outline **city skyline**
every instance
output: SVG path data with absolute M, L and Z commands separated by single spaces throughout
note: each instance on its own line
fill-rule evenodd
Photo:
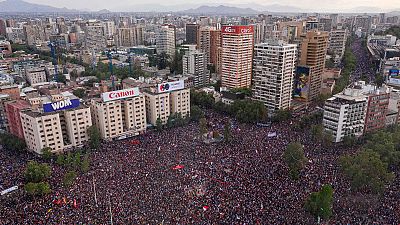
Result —
M 349 10 L 370 12 L 374 11 L 381 12 L 388 12 L 398 10 L 395 0 L 371 1 L 359 0 L 351 1 L 339 0 L 334 2 L 325 0 L 316 2 L 309 0 L 298 1 L 290 0 L 285 0 L 279 1 L 273 0 L 269 1 L 253 0 L 248 0 L 244 1 L 240 0 L 226 1 L 208 1 L 210 0 L 196 1 L 191 0 L 183 2 L 176 0 L 166 2 L 157 0 L 146 1 L 145 3 L 126 0 L 119 1 L 110 5 L 108 1 L 101 0 L 99 1 L 92 0 L 84 1 L 72 0 L 68 1 L 60 0 L 24 0 L 27 2 L 37 4 L 43 4 L 60 8 L 65 7 L 71 9 L 93 11 L 105 9 L 113 11 L 143 11 L 144 9 L 158 11 L 164 8 L 167 11 L 178 11 L 198 7 L 203 5 L 212 6 L 222 5 L 249 8 L 262 11 L 258 6 L 267 6 L 276 5 L 293 10 L 305 11 L 336 12 L 349 12 Z

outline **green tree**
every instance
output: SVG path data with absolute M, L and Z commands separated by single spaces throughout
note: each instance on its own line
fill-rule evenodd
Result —
M 77 169 L 75 170 L 79 169 L 79 168 L 81 164 L 81 154 L 80 152 L 76 152 L 73 159 L 73 168 Z
M 94 126 L 89 127 L 88 130 L 89 140 L 90 138 L 89 144 L 92 149 L 98 149 L 96 148 L 100 147 L 101 140 L 101 136 L 100 132 L 97 127 L 93 125 Z
M 37 192 L 35 192 L 39 195 L 46 195 L 51 193 L 51 190 L 50 185 L 46 182 L 40 182 L 36 184 L 36 188 Z
M 204 118 L 204 112 L 196 105 L 192 105 L 194 106 L 191 106 L 190 116 L 192 121 L 198 121 L 202 118 Z
M 87 153 L 84 157 L 83 161 L 82 159 L 81 167 L 81 171 L 84 173 L 88 172 L 90 168 L 90 161 L 89 156 Z
M 162 121 L 160 117 L 158 117 L 156 121 L 156 130 L 160 132 L 161 131 L 162 131 L 163 126 Z
M 67 82 L 66 77 L 64 74 L 63 74 L 58 74 L 57 77 L 57 82 L 66 84 L 66 80 Z
M 86 96 L 86 92 L 84 88 L 76 88 L 73 92 L 74 95 L 80 98 L 82 98 Z
M 47 180 L 50 176 L 51 174 L 51 168 L 45 163 L 38 163 L 34 161 L 29 161 L 31 162 L 28 162 L 25 172 L 25 177 L 27 181 L 28 182 L 32 182 L 36 183 Z
M 203 135 L 207 133 L 208 132 L 207 125 L 207 120 L 205 118 L 201 118 L 199 121 L 200 133 L 200 135 Z
M 291 111 L 289 110 L 277 110 L 275 113 L 274 118 L 273 116 L 273 121 L 280 122 L 286 121 L 290 119 L 291 119 L 292 115 Z
M 334 59 L 333 58 L 331 58 L 327 60 L 326 61 L 325 67 L 327 68 L 331 68 L 330 69 L 335 67 Z
M 289 168 L 289 172 L 292 179 L 298 179 L 299 177 L 300 170 L 304 167 L 307 160 L 304 155 L 304 153 L 303 148 L 301 144 L 297 142 L 295 142 L 289 144 L 286 149 L 283 156 L 285 161 Z
M 28 182 L 30 183 L 25 184 L 24 188 L 26 192 L 30 195 L 34 196 L 35 195 L 37 190 L 36 189 L 36 183 Z
M 225 123 L 224 128 L 224 141 L 228 142 L 231 141 L 232 137 L 231 130 L 231 124 L 232 123 L 229 122 Z
M 57 157 L 56 163 L 61 166 L 63 166 L 65 162 L 65 158 L 63 154 L 59 154 Z
M 21 152 L 22 151 L 26 148 L 26 144 L 25 141 L 11 134 L 6 133 L 4 134 L 0 134 L 0 140 L 4 148 L 10 151 L 17 151 Z
M 157 55 L 156 58 L 157 66 L 159 70 L 162 70 L 169 66 L 169 63 L 170 57 L 167 53 L 163 52 L 162 53 Z
M 43 159 L 48 160 L 50 160 L 51 159 L 53 155 L 52 150 L 50 147 L 46 147 L 41 150 L 41 151 Z
M 70 171 L 66 173 L 64 177 L 63 182 L 64 187 L 68 187 L 72 186 L 73 183 L 77 176 L 76 172 L 74 171 Z
M 183 53 L 181 53 L 178 51 L 176 51 L 171 64 L 171 68 L 170 69 L 171 73 L 178 74 L 182 74 L 183 72 L 183 62 L 182 64 Z
M 348 155 L 341 157 L 339 162 L 342 170 L 344 174 L 350 181 L 352 188 L 358 191 L 361 190 L 369 190 L 376 193 L 382 192 L 384 188 L 385 184 L 389 183 L 394 179 L 394 174 L 387 171 L 388 164 L 381 161 L 379 154 L 369 149 L 358 152 L 355 156 Z
M 333 193 L 333 188 L 329 185 L 324 185 L 321 190 L 322 191 L 310 193 L 311 194 L 306 201 L 305 206 L 306 210 L 316 217 L 319 217 L 323 219 L 327 219 L 332 216 Z
M 312 125 L 311 128 L 311 133 L 315 141 L 316 140 L 321 140 L 323 136 L 324 132 L 324 128 L 322 124 L 318 124 L 316 125 Z

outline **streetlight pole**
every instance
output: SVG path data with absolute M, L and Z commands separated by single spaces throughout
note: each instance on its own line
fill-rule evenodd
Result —
M 98 206 L 97 197 L 96 188 L 95 190 L 95 185 L 94 174 L 92 178 L 93 178 L 93 187 L 94 195 L 96 206 L 97 208 Z
M 111 197 L 110 196 L 112 195 L 109 195 L 109 204 L 110 218 L 111 225 L 113 225 L 113 217 L 111 205 Z

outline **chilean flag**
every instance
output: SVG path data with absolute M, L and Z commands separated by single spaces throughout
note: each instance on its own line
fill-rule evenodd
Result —
M 209 206 L 203 206 L 203 210 L 206 211 L 209 209 Z
M 182 169 L 185 167 L 182 165 L 177 165 L 172 168 L 174 170 Z

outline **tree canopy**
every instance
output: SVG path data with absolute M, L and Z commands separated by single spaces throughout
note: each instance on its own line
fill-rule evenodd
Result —
M 344 174 L 350 181 L 351 185 L 353 189 L 358 191 L 363 190 L 368 190 L 373 192 L 378 193 L 383 191 L 385 185 L 393 180 L 394 174 L 390 173 L 387 168 L 388 164 L 381 161 L 379 154 L 369 149 L 358 152 L 355 156 L 347 155 L 340 158 L 340 165 L 342 170 Z
M 300 142 L 295 142 L 289 144 L 286 149 L 283 156 L 285 161 L 289 168 L 289 170 L 290 176 L 294 179 L 298 179 L 299 177 L 300 170 L 304 167 L 307 160 L 305 156 L 304 155 L 304 151 L 302 146 Z
M 327 219 L 332 215 L 333 193 L 333 188 L 329 185 L 324 185 L 320 191 L 311 193 L 306 202 L 305 205 L 306 210 L 316 217 L 319 217 L 323 219 Z

